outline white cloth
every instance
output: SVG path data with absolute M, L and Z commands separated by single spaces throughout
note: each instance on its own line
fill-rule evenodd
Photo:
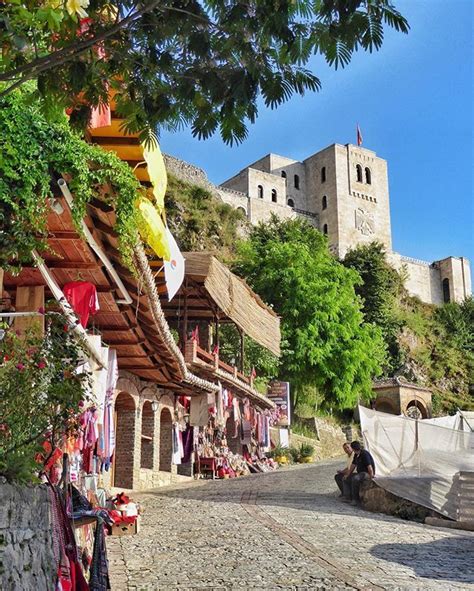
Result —
M 381 487 L 398 496 L 407 499 L 434 510 L 452 519 L 456 519 L 457 512 L 459 472 L 474 472 L 474 432 L 468 432 L 436 425 L 426 420 L 417 420 L 375 411 L 359 406 L 361 426 L 366 448 L 373 456 L 376 467 L 376 481 Z
M 166 234 L 170 250 L 170 261 L 164 261 L 165 280 L 168 293 L 168 298 L 170 302 L 176 294 L 183 282 L 185 273 L 185 260 L 181 253 L 176 241 L 168 228 L 166 226 Z

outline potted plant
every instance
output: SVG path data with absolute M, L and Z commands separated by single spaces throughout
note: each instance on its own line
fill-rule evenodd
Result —
M 313 457 L 315 450 L 314 446 L 310 444 L 302 443 L 299 449 L 299 459 L 300 463 L 310 463 L 313 461 Z
M 280 446 L 282 445 L 277 445 L 271 452 L 271 457 L 275 459 L 275 461 L 279 464 L 288 464 L 289 462 L 289 448 L 285 447 Z

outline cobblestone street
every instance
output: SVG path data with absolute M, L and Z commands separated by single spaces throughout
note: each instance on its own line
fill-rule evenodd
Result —
M 330 589 L 474 589 L 474 533 L 440 529 L 368 512 L 343 503 L 337 498 L 333 475 L 340 463 L 331 461 L 233 480 L 197 482 L 133 496 L 141 501 L 145 509 L 140 533 L 135 536 L 107 539 L 113 591 L 204 589 L 225 590 L 241 589 L 264 590 L 278 589 L 295 590 Z

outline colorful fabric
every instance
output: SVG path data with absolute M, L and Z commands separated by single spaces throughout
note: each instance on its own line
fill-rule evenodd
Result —
M 164 160 L 159 145 L 156 143 L 151 149 L 144 147 L 143 151 L 143 155 L 147 165 L 147 169 L 153 188 L 153 192 L 155 200 L 155 204 L 160 214 L 164 209 L 164 197 L 166 192 L 167 182 L 167 175 Z
M 166 233 L 166 229 L 162 219 L 158 211 L 149 199 L 143 196 L 138 199 L 137 206 L 141 214 L 139 219 L 138 230 L 143 240 L 151 247 L 158 257 L 168 261 L 170 260 L 170 249 Z
M 67 300 L 75 312 L 79 317 L 81 325 L 86 329 L 89 317 L 89 316 L 95 314 L 99 309 L 99 305 L 96 287 L 91 282 L 78 281 L 74 282 L 70 282 L 64 285 L 63 292 Z

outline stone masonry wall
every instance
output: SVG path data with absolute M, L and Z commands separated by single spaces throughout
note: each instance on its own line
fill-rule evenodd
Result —
M 17 486 L 4 483 L 0 483 L 0 588 L 4 591 L 50 591 L 54 588 L 55 570 L 55 564 L 51 526 L 51 507 L 48 491 L 45 486 Z

